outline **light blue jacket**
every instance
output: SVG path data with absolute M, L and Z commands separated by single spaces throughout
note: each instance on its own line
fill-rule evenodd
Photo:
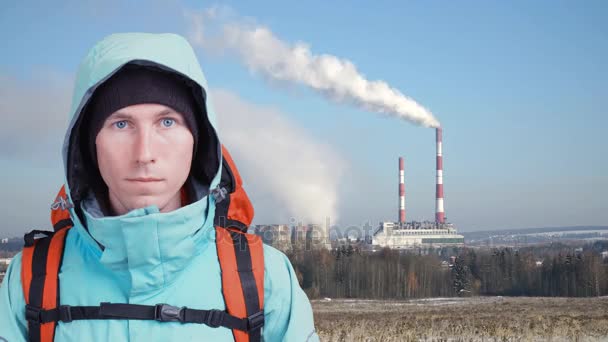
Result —
M 134 210 L 121 216 L 105 217 L 94 210 L 94 204 L 83 202 L 86 226 L 81 223 L 73 208 L 69 210 L 75 226 L 67 234 L 65 252 L 59 276 L 61 305 L 94 306 L 104 302 L 153 305 L 161 303 L 198 309 L 225 309 L 221 288 L 221 277 L 215 242 L 214 224 L 215 199 L 207 193 L 219 184 L 221 169 L 220 164 L 214 179 L 198 201 L 171 212 L 161 214 L 156 205 Z M 82 108 L 96 87 L 124 64 L 136 60 L 145 60 L 165 69 L 185 75 L 207 90 L 207 85 L 198 61 L 189 43 L 182 37 L 172 34 L 127 33 L 110 35 L 95 45 L 84 59 L 78 71 L 71 110 L 71 118 L 63 148 L 64 166 L 68 169 L 68 154 L 71 132 Z M 265 324 L 261 333 L 265 341 L 317 341 L 310 302 L 300 287 L 292 266 L 284 254 L 269 246 L 264 245 L 265 274 L 264 281 Z M 202 324 L 128 320 L 83 320 L 57 324 L 55 341 L 233 341 L 232 331 L 224 327 L 212 328 Z M 27 336 L 27 323 L 25 319 L 25 303 L 20 280 L 21 252 L 12 261 L 0 290 L 0 337 L 10 342 L 26 341 Z M 215 113 L 207 92 L 206 104 L 209 122 L 216 132 Z M 72 202 L 66 176 L 65 186 L 70 204 Z

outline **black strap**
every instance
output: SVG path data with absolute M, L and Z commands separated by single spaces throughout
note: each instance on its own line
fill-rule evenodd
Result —
M 250 316 L 261 310 L 260 306 L 257 286 L 253 272 L 251 253 L 249 242 L 245 234 L 230 231 L 233 242 L 239 276 L 241 281 L 241 285 L 243 292 L 243 296 L 245 303 L 247 315 Z M 249 342 L 256 342 L 261 341 L 261 331 L 259 328 L 249 332 Z
M 227 328 L 240 330 L 248 332 L 257 331 L 264 325 L 264 311 L 260 310 L 247 318 L 238 318 L 220 310 L 198 310 L 185 307 L 177 307 L 165 304 L 158 304 L 153 306 L 147 305 L 108 303 L 101 303 L 100 306 L 76 306 L 62 305 L 55 309 L 49 310 L 44 310 L 32 305 L 26 305 L 26 319 L 33 324 L 38 324 L 61 321 L 66 323 L 77 320 L 123 319 L 146 320 L 155 320 L 161 322 L 173 322 L 205 324 L 214 328 L 222 326 Z
M 54 224 L 53 229 L 56 231 L 67 227 L 71 227 L 73 226 L 73 222 L 69 217 L 68 219 L 64 219 L 60 220 Z

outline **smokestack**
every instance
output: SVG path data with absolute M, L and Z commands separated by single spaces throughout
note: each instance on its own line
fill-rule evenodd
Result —
M 404 159 L 401 157 L 399 157 L 399 222 L 402 223 L 406 223 L 405 206 L 405 195 L 404 172 Z
M 443 192 L 443 180 L 442 145 L 442 128 L 438 127 L 436 130 L 436 147 L 437 151 L 436 162 L 436 167 L 437 171 L 436 178 L 436 223 L 445 223 L 445 218 L 443 202 L 444 193 Z

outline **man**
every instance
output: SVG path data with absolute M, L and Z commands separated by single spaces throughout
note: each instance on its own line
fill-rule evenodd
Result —
M 174 34 L 127 33 L 110 35 L 95 45 L 84 59 L 78 71 L 71 110 L 72 117 L 66 135 L 63 150 L 66 198 L 53 207 L 66 207 L 72 228 L 60 230 L 65 234 L 63 251 L 57 276 L 57 295 L 43 297 L 60 303 L 65 311 L 47 320 L 55 322 L 50 331 L 41 331 L 57 341 L 233 341 L 244 336 L 237 331 L 223 326 L 191 323 L 185 310 L 171 312 L 185 306 L 192 312 L 227 308 L 226 281 L 223 277 L 222 254 L 214 229 L 214 219 L 222 198 L 214 196 L 222 178 L 222 151 L 206 82 L 193 50 L 186 40 Z M 310 303 L 300 287 L 289 260 L 274 248 L 263 245 L 263 323 L 260 336 L 266 341 L 317 341 Z M 24 281 L 30 290 L 36 280 L 21 267 L 33 257 L 24 252 L 13 258 L 0 292 L 0 337 L 11 342 L 31 339 L 31 329 L 40 327 L 40 321 L 49 318 L 31 310 L 31 294 L 24 296 Z M 120 320 L 103 313 L 105 303 L 123 303 Z M 135 311 L 153 309 L 152 317 L 137 319 Z M 233 212 L 232 217 L 248 216 L 242 212 Z

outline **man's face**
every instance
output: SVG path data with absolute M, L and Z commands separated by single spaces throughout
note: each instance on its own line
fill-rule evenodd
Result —
M 174 210 L 180 207 L 180 190 L 189 175 L 193 155 L 194 139 L 182 115 L 171 108 L 160 104 L 139 104 L 122 108 L 111 115 L 104 123 L 96 138 L 97 159 L 101 175 L 108 187 L 111 206 L 117 216 L 135 209 L 155 204 L 163 213 Z

